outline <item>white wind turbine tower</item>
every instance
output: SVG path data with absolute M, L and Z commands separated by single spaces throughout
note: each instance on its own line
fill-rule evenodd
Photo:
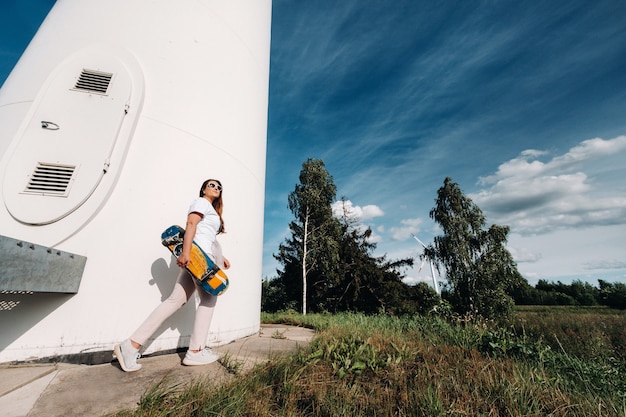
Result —
M 76 357 L 95 363 L 109 363 L 113 346 L 133 331 L 173 287 L 178 268 L 158 236 L 169 225 L 185 221 L 186 211 L 200 184 L 208 178 L 219 178 L 227 190 L 226 233 L 219 238 L 232 266 L 228 274 L 233 284 L 217 303 L 206 342 L 207 346 L 223 345 L 260 331 L 261 282 L 264 204 L 248 205 L 249 201 L 263 201 L 265 185 L 272 0 L 188 0 L 166 1 L 142 0 L 60 0 L 55 3 L 0 90 L 0 363 L 28 361 L 35 359 Z M 195 298 L 157 331 L 144 348 L 144 354 L 174 350 L 188 346 L 192 329 Z M 132 261 L 122 260 L 131 253 Z
M 440 294 L 440 292 L 438 284 L 432 259 L 428 259 L 429 262 L 434 288 L 437 294 Z M 413 238 L 420 244 L 422 245 L 425 250 L 426 246 L 415 234 L 412 234 Z M 425 257 L 419 269 L 421 271 L 426 261 Z

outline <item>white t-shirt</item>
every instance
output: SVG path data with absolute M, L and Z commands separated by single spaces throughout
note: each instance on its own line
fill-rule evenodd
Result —
M 192 201 L 188 210 L 188 214 L 195 212 L 201 215 L 202 219 L 198 223 L 194 240 L 207 254 L 214 255 L 212 248 L 221 225 L 219 216 L 210 202 L 206 198 L 200 197 Z

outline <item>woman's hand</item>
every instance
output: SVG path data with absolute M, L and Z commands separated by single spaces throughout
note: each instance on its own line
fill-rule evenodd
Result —
M 224 270 L 225 269 L 229 269 L 231 265 L 229 260 L 225 257 L 223 257 Z
M 182 253 L 180 254 L 176 261 L 177 265 L 182 268 L 186 267 L 188 264 L 190 260 L 189 255 L 184 253 Z

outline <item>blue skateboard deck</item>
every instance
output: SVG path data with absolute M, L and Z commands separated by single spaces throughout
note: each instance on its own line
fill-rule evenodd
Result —
M 186 268 L 199 286 L 205 291 L 213 295 L 218 296 L 224 292 L 228 287 L 229 281 L 227 276 L 195 242 L 193 242 L 190 255 L 190 261 Z M 182 227 L 176 225 L 168 227 L 162 234 L 161 237 L 162 244 L 168 248 L 173 255 L 177 257 L 182 253 L 183 245 L 183 239 L 185 231 Z

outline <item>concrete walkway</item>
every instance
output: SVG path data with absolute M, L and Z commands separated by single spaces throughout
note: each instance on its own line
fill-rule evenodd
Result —
M 99 416 L 136 407 L 142 395 L 163 380 L 167 385 L 184 384 L 199 378 L 208 378 L 223 382 L 235 378 L 219 361 L 209 365 L 188 367 L 181 364 L 184 352 L 141 358 L 142 370 L 130 373 L 123 372 L 116 360 L 102 365 L 41 364 L 0 365 L 0 417 L 12 417 Z M 308 329 L 283 325 L 262 325 L 259 333 L 213 349 L 221 357 L 227 356 L 227 363 L 241 365 L 241 373 L 249 370 L 256 364 L 269 360 L 274 357 L 295 351 L 299 347 L 305 347 L 312 339 L 314 332 Z

